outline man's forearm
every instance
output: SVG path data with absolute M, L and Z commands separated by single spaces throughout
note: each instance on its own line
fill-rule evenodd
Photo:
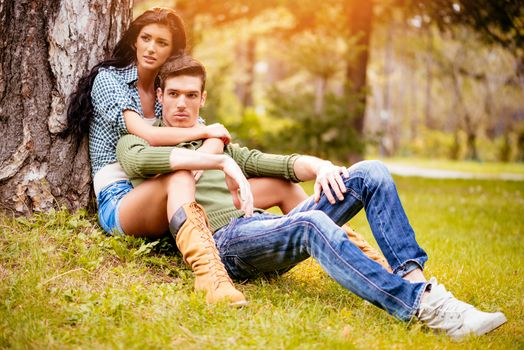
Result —
M 222 140 L 215 138 L 209 138 L 204 141 L 201 147 L 197 149 L 197 152 L 216 154 L 223 154 L 224 150 L 224 143 Z
M 171 152 L 169 159 L 171 170 L 178 170 L 222 170 L 227 156 L 226 155 L 214 154 L 199 152 L 182 148 L 174 148 Z

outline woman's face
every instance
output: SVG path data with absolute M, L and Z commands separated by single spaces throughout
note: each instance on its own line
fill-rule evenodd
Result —
M 136 50 L 137 65 L 148 70 L 158 70 L 166 61 L 170 57 L 173 47 L 173 42 L 172 35 L 169 29 L 166 25 L 156 24 L 149 24 L 142 28 L 135 42 Z

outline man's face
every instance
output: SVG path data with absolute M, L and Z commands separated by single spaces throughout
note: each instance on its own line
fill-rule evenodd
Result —
M 167 126 L 176 127 L 182 127 L 186 128 L 195 126 L 198 120 L 200 108 L 204 105 L 206 97 L 206 92 L 201 93 L 202 78 L 193 76 L 183 75 L 169 78 L 165 81 L 164 90 L 158 89 L 157 94 L 159 101 L 163 106 L 163 111 L 162 115 L 164 121 Z

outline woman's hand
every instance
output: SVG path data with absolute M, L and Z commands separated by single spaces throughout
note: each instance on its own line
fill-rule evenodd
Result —
M 319 202 L 321 191 L 323 191 L 330 203 L 335 205 L 336 201 L 332 191 L 341 202 L 344 198 L 344 194 L 347 190 L 341 175 L 342 173 L 346 179 L 349 175 L 348 169 L 345 167 L 337 166 L 328 161 L 324 161 L 317 169 L 316 174 L 316 178 L 314 186 L 314 196 L 315 202 Z
M 219 123 L 215 123 L 208 125 L 202 127 L 205 128 L 205 131 L 207 138 L 216 138 L 221 139 L 225 146 L 231 142 L 231 136 L 227 129 L 221 124 Z
M 229 156 L 226 156 L 223 165 L 223 170 L 226 176 L 226 184 L 233 197 L 233 202 L 236 208 L 242 210 L 247 218 L 253 215 L 253 197 L 249 183 L 237 163 Z

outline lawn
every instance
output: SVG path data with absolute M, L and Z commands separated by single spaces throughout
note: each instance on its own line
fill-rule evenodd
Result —
M 422 168 L 442 170 L 457 171 L 469 173 L 474 173 L 478 175 L 492 175 L 509 174 L 524 175 L 524 163 L 506 162 L 493 162 L 471 161 L 450 161 L 446 159 L 439 159 L 417 158 L 412 157 L 406 158 L 388 158 L 383 160 L 389 164 L 404 165 Z
M 524 181 L 441 180 L 397 177 L 400 195 L 417 234 L 417 239 L 430 255 L 426 274 L 436 276 L 458 297 L 488 311 L 503 310 L 509 322 L 487 336 L 467 340 L 459 344 L 451 342 L 446 336 L 433 334 L 415 321 L 410 324 L 399 322 L 374 306 L 345 291 L 323 273 L 315 262 L 309 259 L 284 276 L 271 280 L 259 279 L 240 286 L 250 300 L 249 306 L 242 309 L 231 309 L 223 305 L 207 307 L 201 295 L 192 293 L 192 276 L 168 241 L 148 242 L 138 239 L 111 238 L 104 235 L 93 217 L 80 212 L 73 215 L 60 211 L 28 219 L 0 217 L 0 348 L 31 349 L 103 348 L 134 349 L 178 348 L 189 349 L 340 349 L 520 349 L 524 348 Z M 363 214 L 359 214 L 352 222 L 353 227 L 370 239 L 371 235 Z

